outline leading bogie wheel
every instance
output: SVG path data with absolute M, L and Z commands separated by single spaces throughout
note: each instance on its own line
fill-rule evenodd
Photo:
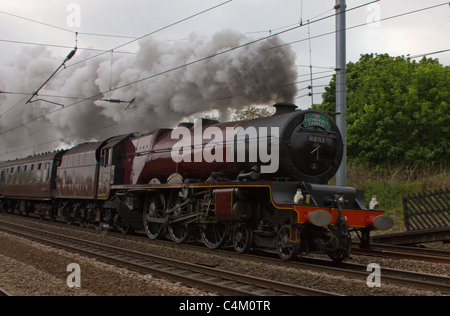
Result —
M 330 259 L 335 263 L 341 263 L 350 256 L 352 245 L 351 238 L 348 238 L 344 237 L 340 242 L 340 247 L 334 250 L 332 250 L 327 253 Z
M 290 241 L 290 225 L 285 225 L 279 230 L 276 243 L 277 249 L 278 254 L 281 259 L 286 261 L 293 260 L 297 258 L 299 254 L 300 247 L 298 242 L 295 243 Z

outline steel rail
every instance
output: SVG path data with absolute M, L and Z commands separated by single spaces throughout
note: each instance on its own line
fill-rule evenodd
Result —
M 13 295 L 11 294 L 7 291 L 4 289 L 0 287 L 0 297 L 9 297 Z
M 450 264 L 450 257 L 446 255 L 434 255 L 419 253 L 419 251 L 416 252 L 400 250 L 399 248 L 395 249 L 388 249 L 385 246 L 384 249 L 379 249 L 375 248 L 369 249 L 365 249 L 357 247 L 352 247 L 352 253 L 364 255 L 389 258 L 400 259 L 404 259 L 426 261 L 436 263 Z
M 98 243 L 15 224 L 0 222 L 0 230 L 56 247 L 61 248 L 95 258 L 143 273 L 147 273 L 164 278 L 190 286 L 217 293 L 221 295 L 244 296 L 270 296 L 285 295 L 308 296 L 341 296 L 338 294 L 299 286 L 217 269 L 202 265 L 189 263 L 144 253 Z
M 256 260 L 263 263 L 281 265 L 303 271 L 311 271 L 339 276 L 345 275 L 350 278 L 361 280 L 366 280 L 370 273 L 366 271 L 367 267 L 361 264 L 351 263 L 343 263 L 339 265 L 334 264 L 329 261 L 330 260 L 304 257 L 299 261 L 293 261 L 287 262 L 281 261 L 278 257 L 274 258 L 268 253 L 262 253 L 238 254 L 233 251 L 223 249 L 219 249 L 214 252 L 227 256 L 235 257 L 252 260 Z M 421 289 L 442 292 L 440 293 L 450 294 L 450 277 L 446 276 L 400 270 L 381 267 L 381 273 L 383 282 L 411 288 Z M 168 243 L 172 246 L 191 249 L 199 251 L 205 251 L 205 248 L 194 244 L 189 244 L 177 245 L 172 242 L 161 240 L 152 240 L 151 242 L 163 245 Z M 125 236 L 118 234 L 120 239 L 126 238 L 128 240 L 137 240 L 148 239 L 146 237 L 134 236 Z M 72 230 L 77 227 L 71 227 Z

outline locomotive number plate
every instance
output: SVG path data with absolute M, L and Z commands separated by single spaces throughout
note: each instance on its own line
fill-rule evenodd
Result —
M 325 142 L 325 137 L 315 136 L 309 136 L 308 139 L 310 142 L 320 143 L 325 144 L 326 140 Z

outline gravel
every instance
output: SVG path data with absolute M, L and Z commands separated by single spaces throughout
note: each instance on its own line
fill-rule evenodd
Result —
M 0 233 L 0 286 L 14 295 L 27 296 L 87 296 L 91 295 L 114 296 L 130 295 L 135 296 L 204 296 L 213 294 L 184 286 L 180 284 L 130 271 L 75 254 L 41 245 L 18 237 Z M 288 267 L 280 260 L 278 264 L 269 264 L 250 259 L 220 253 L 204 248 L 194 248 L 181 246 L 174 243 L 158 243 L 145 238 L 120 236 L 113 234 L 105 234 L 92 229 L 83 229 L 61 225 L 56 225 L 23 218 L 0 215 L 1 219 L 39 228 L 43 226 L 56 232 L 106 243 L 117 246 L 191 262 L 212 266 L 222 269 L 256 276 L 347 295 L 406 296 L 418 295 L 422 296 L 441 295 L 440 293 L 392 285 L 382 282 L 381 288 L 369 288 L 364 280 L 352 279 Z M 376 263 L 383 268 L 395 268 L 432 274 L 449 275 L 450 266 L 409 260 L 401 260 L 360 256 L 353 256 L 349 262 L 355 262 L 363 264 Z M 70 263 L 78 263 L 81 268 L 81 288 L 70 289 L 67 285 L 66 280 L 70 273 L 65 270 Z
M 15 296 L 167 296 L 171 295 L 184 296 L 202 296 L 211 294 L 187 287 L 161 279 L 154 278 L 150 275 L 144 275 L 110 265 L 88 258 L 61 250 L 57 250 L 22 238 L 0 233 L 0 286 Z M 81 269 L 81 288 L 68 288 L 67 279 L 72 272 L 67 272 L 67 266 L 72 263 L 77 263 Z

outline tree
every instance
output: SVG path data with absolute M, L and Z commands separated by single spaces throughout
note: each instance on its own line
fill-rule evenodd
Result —
M 266 117 L 273 115 L 275 113 L 275 109 L 273 107 L 261 106 L 247 106 L 240 110 L 235 110 L 230 119 L 230 121 L 244 121 L 249 120 Z M 220 121 L 220 117 L 210 114 L 205 116 L 205 118 Z
M 267 107 L 263 107 L 249 106 L 240 111 L 236 111 L 232 117 L 232 121 L 236 121 L 249 120 L 258 118 L 267 117 L 272 115 L 276 112 L 274 108 Z
M 382 55 L 362 55 L 359 62 L 347 64 L 347 132 L 348 158 L 356 162 L 365 163 L 381 166 L 400 164 L 405 166 L 418 165 L 448 165 L 450 158 L 450 67 L 441 65 L 437 59 L 425 58 L 417 62 L 403 56 L 399 57 L 392 57 L 386 54 Z M 335 99 L 336 81 L 333 77 L 323 96 L 323 103 L 314 108 L 327 112 L 330 116 L 335 116 Z

